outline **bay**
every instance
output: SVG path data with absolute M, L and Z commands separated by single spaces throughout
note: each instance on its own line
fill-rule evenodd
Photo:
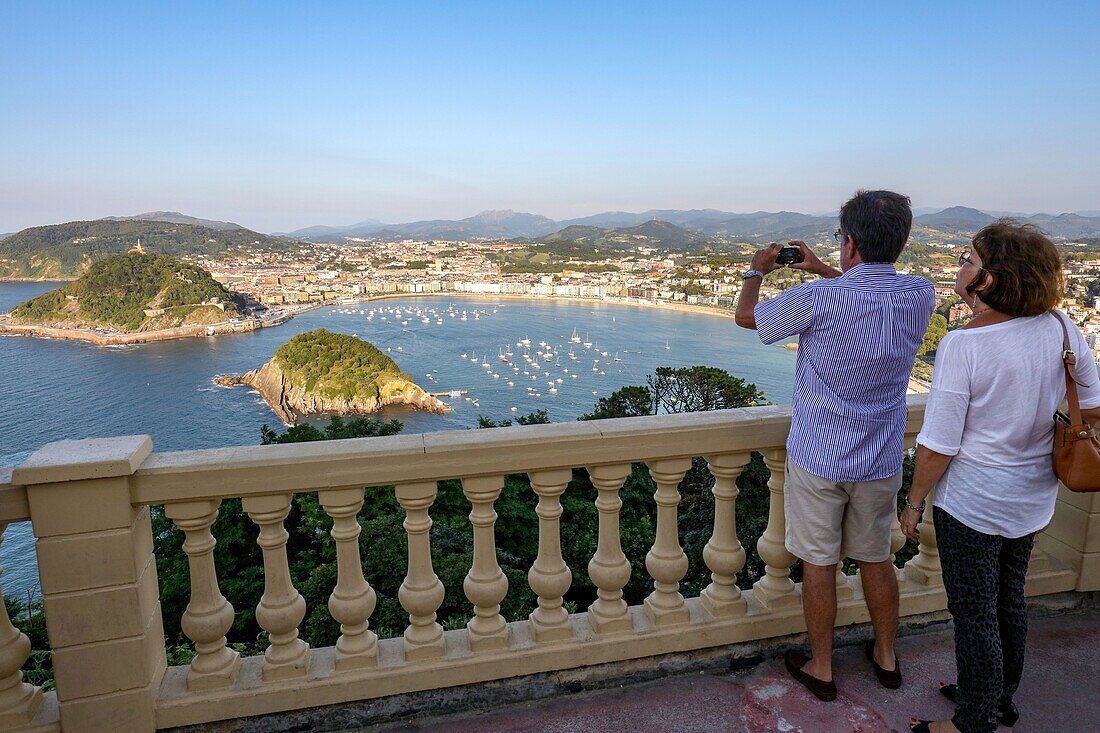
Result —
M 291 336 L 321 327 L 366 339 L 385 351 L 421 386 L 430 392 L 467 391 L 465 397 L 448 399 L 455 409 L 443 416 L 390 407 L 378 417 L 403 421 L 405 434 L 477 427 L 479 414 L 499 421 L 545 408 L 552 422 L 571 421 L 591 410 L 598 399 L 625 385 L 642 384 L 657 366 L 714 365 L 757 385 L 776 404 L 790 404 L 795 356 L 789 349 L 761 345 L 755 333 L 737 327 L 731 318 L 694 311 L 580 301 L 447 296 L 404 297 L 314 309 L 281 326 L 251 333 L 119 347 L 96 347 L 82 342 L 0 336 L 0 466 L 15 465 L 41 446 L 54 440 L 149 434 L 157 451 L 258 444 L 260 425 L 282 426 L 258 393 L 246 388 L 224 389 L 211 383 L 216 374 L 239 373 L 261 366 Z M 6 593 L 26 594 L 38 587 L 29 522 L 10 526 L 0 547 L 1 585 Z M 61 283 L 0 283 L 0 312 Z M 530 356 L 540 364 L 537 370 L 522 359 L 524 338 L 530 341 Z M 549 362 L 536 356 L 541 341 L 555 354 Z M 569 341 L 574 328 L 591 349 Z

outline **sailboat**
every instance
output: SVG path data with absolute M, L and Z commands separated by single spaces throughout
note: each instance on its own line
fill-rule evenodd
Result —
M 586 349 L 592 347 L 592 342 L 588 340 L 588 333 L 586 330 L 586 334 L 584 342 L 582 344 Z
M 666 343 L 664 347 L 665 349 L 666 350 L 670 350 L 670 348 L 668 340 L 666 338 Z
M 579 336 L 576 328 L 574 328 L 573 332 L 570 338 L 570 343 L 581 343 L 581 340 Z

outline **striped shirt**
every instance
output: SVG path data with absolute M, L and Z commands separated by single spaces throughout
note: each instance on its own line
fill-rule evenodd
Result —
M 768 345 L 798 334 L 799 340 L 793 398 L 792 426 L 787 443 L 788 457 L 808 472 L 835 482 L 873 481 L 890 477 L 901 471 L 906 413 L 906 392 L 911 370 L 934 308 L 935 295 L 932 283 L 924 278 L 898 275 L 890 263 L 864 263 L 851 268 L 838 278 L 814 280 L 755 306 L 755 319 L 761 340 Z

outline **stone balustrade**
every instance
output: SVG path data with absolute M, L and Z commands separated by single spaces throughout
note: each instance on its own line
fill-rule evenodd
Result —
M 804 631 L 799 586 L 789 577 L 795 558 L 784 549 L 783 471 L 790 412 L 782 407 L 763 408 L 510 428 L 155 454 L 148 436 L 52 443 L 10 473 L 0 473 L 0 528 L 16 522 L 32 522 L 57 689 L 47 694 L 21 680 L 30 645 L 5 616 L 0 619 L 0 731 L 142 731 L 350 702 L 370 698 L 715 647 Z M 294 494 L 312 492 L 331 521 L 338 573 L 327 608 L 340 633 L 336 646 L 312 648 L 298 633 L 307 609 L 290 576 L 285 524 Z M 243 658 L 226 643 L 236 602 L 222 592 L 213 551 L 218 538 L 212 528 L 223 500 L 240 499 L 262 549 L 264 592 L 255 615 L 269 642 L 264 655 Z M 1032 595 L 1100 589 L 1100 499 L 1066 494 L 1033 562 L 1026 591 Z M 364 491 L 392 491 L 405 516 L 407 569 L 397 597 L 409 620 L 402 636 L 379 640 L 370 623 L 378 598 L 363 570 L 359 537 Z M 496 504 L 508 473 L 529 476 L 538 524 L 538 551 L 527 580 L 537 599 L 528 618 L 507 623 L 499 611 L 510 590 L 496 553 Z M 461 589 L 471 607 L 466 627 L 445 631 L 435 616 L 446 590 L 432 566 L 430 527 L 440 479 L 458 479 L 470 508 L 473 559 Z M 149 513 L 158 504 L 183 535 L 192 592 L 181 626 L 197 652 L 189 666 L 167 667 Z M 632 571 L 620 545 L 620 490 L 634 463 L 646 463 L 655 485 L 656 532 L 644 565 L 653 590 L 640 606 L 628 607 L 622 595 Z M 702 555 L 712 580 L 698 597 L 684 597 L 680 584 L 689 567 L 677 530 L 679 486 L 694 457 L 702 457 L 714 478 L 714 527 Z M 771 473 L 769 522 L 757 545 L 766 573 L 749 591 L 735 582 L 747 559 L 736 525 L 738 477 L 757 450 Z M 562 499 L 577 468 L 586 470 L 597 492 L 598 543 L 586 568 L 568 568 L 562 556 Z M 903 616 L 945 610 L 935 536 L 926 515 L 918 554 L 899 571 Z M 838 626 L 869 620 L 857 579 L 838 574 Z M 570 613 L 562 602 L 577 574 L 586 570 L 597 592 L 591 607 Z M 910 446 L 923 420 L 924 402 L 913 398 L 906 432 Z M 895 530 L 895 552 L 904 540 Z

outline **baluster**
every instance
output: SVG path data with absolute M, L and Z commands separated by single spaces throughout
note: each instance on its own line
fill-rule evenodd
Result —
M 183 550 L 188 556 L 191 589 L 189 602 L 181 622 L 182 631 L 195 643 L 196 656 L 191 662 L 187 676 L 187 689 L 193 691 L 217 689 L 231 685 L 236 678 L 241 662 L 238 652 L 228 647 L 226 637 L 234 619 L 234 609 L 221 592 L 218 583 L 213 553 L 216 542 L 210 529 L 218 516 L 221 500 L 204 500 L 168 504 L 165 508 L 166 515 L 184 534 Z
M 855 594 L 853 587 L 850 583 L 850 578 L 843 571 L 843 564 L 844 558 L 841 557 L 836 569 L 835 588 L 836 598 L 837 602 L 851 600 Z
M 623 588 L 630 580 L 631 566 L 621 548 L 619 514 L 622 504 L 619 494 L 620 489 L 631 472 L 631 463 L 588 467 L 588 471 L 593 484 L 598 491 L 598 497 L 595 502 L 599 515 L 598 547 L 588 566 L 588 573 L 597 590 L 597 598 L 588 610 L 588 621 L 595 632 L 601 636 L 631 631 L 633 627 L 628 607 L 623 598 Z
M 561 496 L 572 477 L 572 469 L 557 469 L 529 473 L 532 488 L 539 497 L 536 512 L 539 518 L 539 542 L 538 555 L 528 574 L 529 585 L 537 595 L 538 606 L 528 617 L 533 637 L 538 642 L 545 642 L 572 639 L 573 634 L 570 617 L 563 607 L 563 597 L 571 585 L 572 574 L 562 558 L 560 538 Z
M 364 489 L 354 489 L 319 491 L 319 502 L 334 522 L 330 534 L 335 542 L 337 554 L 337 583 L 329 598 L 328 607 L 331 615 L 340 625 L 341 634 L 336 644 L 335 669 L 342 670 L 374 667 L 377 663 L 377 636 L 369 627 L 369 619 L 375 608 L 377 600 L 375 592 L 364 578 L 358 540 L 361 532 L 357 516 L 364 502 Z
M 927 586 L 942 584 L 942 575 L 934 525 L 932 513 L 933 490 L 926 499 L 926 506 L 921 522 L 918 527 L 920 533 L 918 554 L 905 564 L 904 572 L 907 579 L 920 585 Z
M 687 574 L 688 560 L 679 542 L 677 518 L 677 508 L 680 501 L 678 486 L 691 465 L 691 458 L 656 460 L 648 465 L 650 474 L 657 486 L 654 498 L 657 505 L 657 526 L 654 544 L 646 557 L 646 567 L 654 582 L 654 589 L 644 602 L 644 608 L 654 624 L 659 628 L 687 622 L 690 616 L 678 589 L 680 580 Z
M 509 582 L 498 564 L 495 542 L 495 523 L 498 518 L 493 506 L 500 494 L 504 483 L 503 475 L 462 479 L 464 496 L 471 502 L 472 510 L 469 516 L 473 529 L 474 546 L 472 567 L 464 580 L 463 587 L 467 598 L 474 606 L 474 615 L 467 624 L 472 651 L 481 651 L 506 648 L 508 644 L 508 632 L 505 620 L 500 613 L 500 604 L 506 596 Z
M 397 500 L 407 514 L 404 524 L 408 540 L 408 567 L 407 574 L 399 590 L 399 601 L 409 616 L 409 624 L 404 633 L 405 660 L 415 661 L 442 657 L 446 651 L 443 629 L 436 621 L 436 612 L 444 600 L 445 588 L 433 570 L 430 543 L 430 530 L 433 523 L 429 516 L 429 509 L 437 494 L 437 482 L 431 481 L 396 485 Z
M 753 597 L 769 610 L 799 605 L 799 600 L 796 587 L 790 578 L 790 568 L 797 559 L 784 546 L 785 526 L 784 497 L 786 449 L 774 449 L 763 452 L 765 463 L 771 474 L 768 481 L 769 495 L 769 517 L 766 529 L 757 544 L 758 553 L 765 564 L 765 576 L 753 585 Z
M 0 591 L 0 606 L 4 611 L 0 618 L 0 728 L 5 729 L 20 727 L 32 721 L 42 703 L 43 695 L 40 688 L 23 681 L 22 667 L 30 656 L 31 642 L 27 636 L 14 627 L 7 613 L 2 591 Z M 7 523 L 0 523 L 0 543 L 7 526 Z
M 714 525 L 712 535 L 703 551 L 704 562 L 711 571 L 712 582 L 700 594 L 701 604 L 715 619 L 745 614 L 747 605 L 736 583 L 736 575 L 745 565 L 746 553 L 738 538 L 736 528 L 736 499 L 739 493 L 736 481 L 751 458 L 751 453 L 740 452 L 714 455 L 706 458 L 709 470 L 716 479 L 712 491 L 715 502 Z
M 902 530 L 900 522 L 896 512 L 891 525 L 891 555 L 890 560 L 891 564 L 896 564 L 896 555 L 904 546 L 907 540 Z M 916 447 L 916 434 L 906 435 L 904 439 L 904 447 L 906 452 Z M 895 568 L 899 581 L 904 580 L 904 571 L 900 568 Z
M 305 600 L 294 587 L 290 576 L 286 548 L 288 535 L 282 523 L 290 512 L 292 494 L 275 495 L 246 497 L 242 500 L 243 508 L 260 529 L 257 542 L 262 549 L 264 568 L 264 591 L 256 611 L 257 622 L 268 634 L 270 643 L 264 655 L 262 676 L 265 681 L 298 677 L 306 674 L 310 658 L 310 646 L 299 638 L 298 626 L 304 618 L 306 607 Z
M 893 564 L 896 562 L 896 556 L 905 544 L 906 540 L 905 536 L 901 528 L 899 518 L 895 516 L 892 523 L 891 530 L 891 550 L 890 563 Z M 895 568 L 900 580 L 902 573 L 900 569 Z

